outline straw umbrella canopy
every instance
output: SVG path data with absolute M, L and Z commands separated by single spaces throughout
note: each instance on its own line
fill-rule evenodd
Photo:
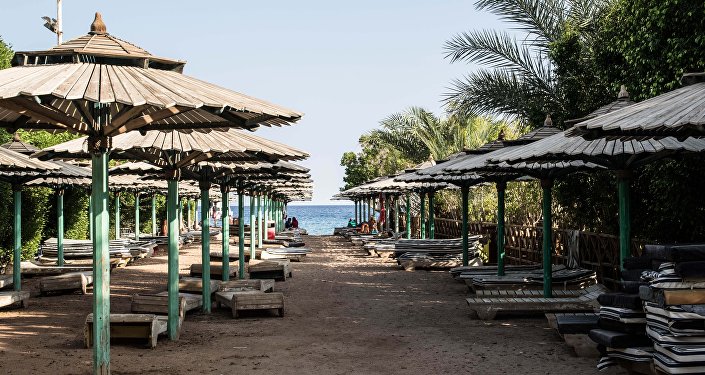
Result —
M 159 167 L 168 180 L 167 209 L 170 224 L 169 229 L 169 318 L 170 336 L 175 338 L 178 333 L 178 254 L 177 234 L 179 230 L 176 224 L 178 193 L 178 182 L 185 170 L 191 172 L 200 181 L 203 207 L 208 207 L 211 180 L 213 170 L 211 166 L 201 167 L 199 163 L 212 159 L 233 162 L 254 162 L 263 160 L 294 159 L 304 158 L 308 154 L 282 144 L 251 135 L 243 136 L 243 132 L 233 129 L 220 131 L 204 132 L 152 131 L 126 133 L 113 137 L 110 158 L 116 160 L 140 160 Z M 33 155 L 40 158 L 85 158 L 89 156 L 86 145 L 91 141 L 85 137 L 47 148 Z M 210 232 L 206 214 L 202 212 L 203 226 L 202 244 L 203 268 L 203 305 L 206 312 L 210 311 L 210 250 L 208 240 Z M 220 184 L 223 195 L 223 278 L 226 282 L 229 277 L 229 254 L 227 210 L 228 196 L 229 191 L 227 185 Z M 131 165 L 120 169 L 129 171 L 154 172 L 142 165 Z M 240 277 L 244 277 L 244 265 L 241 261 Z
M 568 136 L 569 130 L 550 137 L 522 147 L 495 158 L 490 161 L 501 163 L 511 163 L 514 167 L 523 168 L 532 163 L 586 161 L 615 171 L 618 183 L 619 193 L 620 245 L 620 268 L 623 267 L 624 259 L 631 255 L 630 223 L 630 185 L 632 170 L 658 159 L 682 153 L 705 151 L 705 139 L 698 139 L 689 137 L 681 141 L 673 137 L 662 137 L 643 140 L 631 139 L 608 139 L 604 138 L 589 140 L 579 136 Z M 629 108 L 636 105 L 628 99 L 628 94 L 623 86 L 617 101 L 609 105 L 613 110 L 618 111 L 622 108 Z M 585 118 L 594 118 L 611 112 L 603 107 Z
M 705 73 L 691 73 L 683 75 L 681 82 L 684 86 L 680 88 L 643 101 L 627 108 L 580 122 L 567 134 L 571 135 L 581 135 L 592 139 L 607 136 L 612 136 L 634 138 L 671 136 L 683 139 L 689 136 L 701 137 L 705 136 L 705 83 Z
M 94 373 L 109 373 L 109 282 L 107 188 L 107 152 L 111 147 L 110 137 L 135 130 L 170 129 L 205 129 L 238 127 L 252 129 L 260 125 L 271 126 L 287 125 L 300 119 L 300 113 L 181 74 L 186 62 L 154 56 L 143 49 L 108 34 L 102 18 L 97 13 L 89 34 L 44 51 L 17 52 L 13 59 L 13 67 L 0 71 L 0 127 L 11 129 L 43 129 L 78 132 L 89 136 L 88 149 L 92 157 L 93 193 L 94 246 L 95 250 L 94 265 Z M 169 219 L 170 229 L 177 230 L 175 217 Z M 172 326 L 169 337 L 176 338 L 176 329 Z

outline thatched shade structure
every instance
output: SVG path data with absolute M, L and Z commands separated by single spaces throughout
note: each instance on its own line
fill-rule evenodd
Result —
M 45 129 L 76 132 L 89 136 L 86 149 L 92 158 L 92 208 L 95 233 L 93 237 L 94 249 L 94 373 L 109 373 L 109 330 L 110 294 L 109 281 L 107 193 L 108 189 L 107 153 L 111 146 L 111 137 L 135 130 L 213 129 L 234 127 L 252 129 L 261 125 L 270 126 L 287 125 L 300 119 L 300 113 L 181 74 L 185 62 L 154 56 L 134 45 L 109 35 L 101 16 L 97 14 L 88 34 L 46 51 L 17 52 L 13 60 L 13 67 L 0 71 L 0 127 L 11 129 Z M 176 211 L 176 178 L 172 178 L 170 188 L 174 193 L 167 205 L 172 213 Z M 177 333 L 176 321 L 171 319 L 169 325 L 169 337 L 176 338 Z M 170 215 L 168 219 L 170 231 L 178 231 L 176 216 Z M 177 242 L 170 243 L 175 258 Z M 175 284 L 169 292 L 174 295 L 178 292 Z

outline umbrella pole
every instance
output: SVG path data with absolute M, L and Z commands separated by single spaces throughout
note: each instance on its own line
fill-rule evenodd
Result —
M 13 185 L 14 220 L 13 231 L 13 282 L 15 291 L 21 291 L 21 198 L 21 185 Z
M 120 239 L 120 192 L 116 192 L 114 195 L 115 209 L 115 239 Z
M 411 198 L 409 193 L 407 193 L 406 196 L 406 237 L 407 239 L 411 239 Z
M 505 249 L 505 235 L 504 231 L 505 223 L 505 198 L 506 182 L 497 182 L 496 186 L 498 199 L 497 220 L 497 275 L 502 277 L 505 273 L 504 267 Z
M 92 172 L 91 223 L 93 223 L 92 240 L 94 252 L 93 259 L 93 275 L 94 279 L 93 306 L 93 374 L 110 374 L 110 281 L 109 230 L 108 195 L 108 156 L 106 150 L 102 148 L 97 148 L 97 152 L 92 151 Z
M 461 186 L 462 204 L 462 226 L 461 230 L 462 234 L 462 260 L 463 266 L 468 266 L 469 258 L 469 251 L 468 228 L 468 224 L 469 208 L 468 210 L 469 201 L 468 197 L 469 193 L 469 186 L 464 185 Z
M 57 202 L 56 206 L 57 218 L 57 262 L 58 266 L 64 266 L 65 261 L 64 260 L 64 218 L 63 214 L 64 212 L 64 189 L 60 189 L 56 191 L 57 195 Z
M 620 242 L 620 269 L 623 269 L 624 265 L 624 260 L 630 256 L 631 252 L 630 219 L 630 193 L 631 171 L 627 170 L 620 171 L 617 171 L 617 175 L 619 192 L 619 214 Z
M 544 274 L 543 283 L 543 293 L 545 298 L 552 298 L 552 230 L 551 207 L 551 192 L 553 181 L 548 179 L 540 180 L 543 193 L 543 202 L 542 206 L 543 216 L 543 270 Z
M 399 216 L 400 218 L 399 211 L 399 197 L 397 194 L 394 199 L 395 208 L 394 213 L 395 211 L 394 220 L 394 230 L 395 234 L 400 232 L 399 231 Z
M 211 278 L 210 273 L 210 232 L 209 203 L 209 197 L 210 183 L 207 181 L 202 181 L 200 185 L 201 191 L 201 214 L 202 268 L 202 308 L 205 313 L 211 313 L 211 299 L 210 282 Z
M 267 224 L 268 222 L 270 205 L 268 196 L 265 194 L 262 199 L 263 201 L 263 205 L 262 226 L 262 241 L 267 238 Z
M 136 192 L 135 195 L 135 240 L 139 242 L 140 232 L 140 211 L 139 213 L 140 207 L 140 192 Z
M 435 239 L 435 211 L 434 204 L 435 199 L 434 198 L 435 194 L 434 192 L 430 192 L 428 193 L 429 201 L 429 210 L 428 214 L 429 230 L 429 238 L 431 239 Z
M 89 238 L 92 242 L 93 241 L 94 235 L 94 223 L 92 217 L 93 219 L 93 201 L 92 194 L 93 193 L 89 194 L 89 205 L 88 209 L 89 223 Z
M 238 271 L 238 275 L 239 279 L 244 279 L 245 274 L 244 269 L 245 262 L 244 245 L 244 239 L 245 241 L 244 232 L 244 191 L 240 190 L 238 192 L 238 231 L 239 229 L 238 238 L 238 248 L 239 252 Z M 254 253 L 251 253 L 251 259 L 254 258 Z
M 186 200 L 186 209 L 187 215 L 186 228 L 187 232 L 189 230 L 192 218 L 191 217 L 191 213 L 190 204 L 191 200 L 192 199 L 188 198 Z
M 426 217 L 425 198 L 426 194 L 422 191 L 420 194 L 420 238 L 425 240 L 426 236 Z
M 258 195 L 257 198 L 257 229 L 256 227 L 257 233 L 257 246 L 258 248 L 262 248 L 262 224 L 261 226 L 262 220 L 263 211 L 262 208 L 262 201 L 263 199 L 261 195 Z
M 151 209 L 152 225 L 152 234 L 154 237 L 157 233 L 156 212 L 156 193 L 152 195 Z
M 255 197 L 253 191 L 250 196 L 249 208 L 250 220 L 249 219 L 250 225 L 250 260 L 256 259 L 255 236 L 255 221 L 256 221 L 254 208 L 255 206 Z
M 168 181 L 167 214 L 168 226 L 168 316 L 167 329 L 168 335 L 171 340 L 177 340 L 179 335 L 179 315 L 178 260 L 178 251 L 179 229 L 177 204 L 179 204 L 178 189 L 178 180 L 171 175 Z
M 222 281 L 228 281 L 229 279 L 229 226 L 229 189 L 227 185 L 221 185 L 222 203 L 221 214 L 222 222 Z

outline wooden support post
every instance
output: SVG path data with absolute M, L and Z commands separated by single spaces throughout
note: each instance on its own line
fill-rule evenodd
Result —
M 64 266 L 65 262 L 64 255 L 64 195 L 64 189 L 59 189 L 56 191 L 57 197 L 56 211 L 57 215 L 57 266 Z
M 384 206 L 385 210 L 384 227 L 385 231 L 388 231 L 390 227 L 389 222 L 389 217 L 390 217 L 389 213 L 390 207 L 389 202 L 389 198 L 385 193 L 384 196 Z
M 255 205 L 255 199 L 254 192 L 251 192 L 249 206 L 250 220 L 249 218 L 250 226 L 250 261 L 256 259 L 256 249 L 255 244 L 256 242 L 254 226 L 255 227 L 256 216 L 254 211 Z
M 93 224 L 93 282 L 93 316 L 94 320 L 93 327 L 93 374 L 110 374 L 110 277 L 109 236 L 108 189 L 108 156 L 105 148 L 100 148 L 92 151 L 92 194 L 91 201 L 92 205 L 91 220 Z
M 463 266 L 468 266 L 469 260 L 469 237 L 468 231 L 469 201 L 469 187 L 470 186 L 466 185 L 461 186 L 462 216 L 462 226 L 461 230 L 462 234 L 462 262 Z
M 262 195 L 258 195 L 257 198 L 257 229 L 256 227 L 257 233 L 257 246 L 258 248 L 262 248 L 262 215 L 263 217 L 262 200 L 263 200 Z
M 21 190 L 21 185 L 13 185 L 14 222 L 13 229 L 13 282 L 15 291 L 21 291 L 21 250 L 22 246 L 21 239 L 21 201 L 22 197 Z
M 399 199 L 400 197 L 398 195 L 394 197 L 395 208 L 394 213 L 394 232 L 397 233 L 399 232 L 399 222 L 400 214 L 399 210 L 400 208 L 399 203 Z
M 496 185 L 498 201 L 497 218 L 497 260 L 498 264 L 497 272 L 498 276 L 502 276 L 505 274 L 504 269 L 505 247 L 504 226 L 505 228 L 505 198 L 506 182 L 497 182 Z
M 621 170 L 616 173 L 617 174 L 619 194 L 619 222 L 620 236 L 619 240 L 620 246 L 620 269 L 623 269 L 624 265 L 624 260 L 631 256 L 630 213 L 630 185 L 632 177 L 632 174 L 630 170 Z
M 183 226 L 183 207 L 184 203 L 182 197 L 178 197 L 177 200 L 177 216 L 178 224 L 177 222 L 178 227 L 178 231 L 179 235 L 181 233 L 181 229 Z
M 93 215 L 93 204 L 92 193 L 89 193 L 89 205 L 88 209 L 89 225 L 89 238 L 92 242 L 93 241 L 94 235 L 94 223 L 92 219 Z
M 410 195 L 408 192 L 406 195 L 406 237 L 407 239 L 411 239 L 411 200 Z
M 543 192 L 543 202 L 542 206 L 543 216 L 543 262 L 544 274 L 543 287 L 544 297 L 548 298 L 552 298 L 552 229 L 551 206 L 552 197 L 551 196 L 551 191 L 553 183 L 552 180 L 545 179 L 540 181 Z
M 167 212 L 168 230 L 168 283 L 167 287 L 168 293 L 168 314 L 167 331 L 168 335 L 171 340 L 177 340 L 179 335 L 179 273 L 178 258 L 179 252 L 178 245 L 180 233 L 179 226 L 177 205 L 179 204 L 178 189 L 178 180 L 173 175 L 168 180 Z
M 359 223 L 358 218 L 358 204 L 357 200 L 354 200 L 354 208 L 355 222 L 356 224 Z
M 241 188 L 238 192 L 238 231 L 239 229 L 238 238 L 238 249 L 239 253 L 238 270 L 238 279 L 244 279 L 245 273 L 245 264 L 244 243 L 245 239 L 244 234 L 244 192 Z M 251 253 L 251 258 L 253 257 L 254 253 Z
M 187 197 L 186 202 L 186 209 L 187 215 L 186 226 L 186 230 L 188 231 L 190 227 L 192 219 L 191 216 L 191 204 L 190 206 L 191 199 Z
M 436 209 L 434 206 L 434 200 L 435 192 L 431 191 L 428 194 L 428 238 L 432 239 L 432 240 L 436 238 Z
M 114 193 L 114 199 L 115 221 L 115 239 L 119 239 L 120 237 L 120 215 L 121 217 L 120 210 L 120 193 L 119 191 Z
M 420 195 L 420 238 L 425 240 L 426 236 L 426 219 L 425 196 L 425 192 L 421 192 Z
M 210 184 L 206 178 L 200 182 L 201 206 L 201 225 L 202 259 L 202 308 L 204 313 L 210 313 L 212 304 L 211 300 L 210 279 L 210 228 L 209 205 L 209 196 Z
M 265 193 L 262 198 L 263 202 L 263 212 L 261 220 L 262 228 L 262 238 L 263 240 L 267 238 L 267 225 L 269 214 L 269 199 L 268 197 Z
M 229 209 L 229 187 L 225 184 L 221 184 L 222 204 L 222 216 L 221 214 L 222 222 L 222 238 L 223 236 L 222 245 L 222 281 L 229 281 L 229 214 L 228 216 Z
M 135 214 L 134 212 L 135 218 L 135 240 L 139 242 L 140 232 L 140 192 L 136 192 L 134 197 L 135 199 Z
M 151 204 L 151 208 L 152 228 L 152 235 L 155 236 L 157 235 L 157 229 L 156 208 L 156 194 L 155 192 L 152 196 Z

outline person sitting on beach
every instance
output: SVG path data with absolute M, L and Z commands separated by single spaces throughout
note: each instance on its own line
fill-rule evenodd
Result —
M 375 216 L 370 216 L 369 223 L 369 229 L 371 232 L 372 233 L 376 234 L 377 232 L 377 222 L 374 217 Z
M 352 218 L 350 218 L 347 225 L 348 228 L 353 228 L 357 226 L 355 220 Z
M 360 233 L 366 234 L 369 233 L 369 226 L 367 222 L 362 222 L 360 225 Z
M 291 228 L 292 222 L 291 218 L 287 218 L 285 224 L 285 229 L 287 229 Z
M 293 217 L 291 223 L 291 228 L 296 229 L 300 228 L 299 227 L 299 224 L 297 218 L 295 217 Z

